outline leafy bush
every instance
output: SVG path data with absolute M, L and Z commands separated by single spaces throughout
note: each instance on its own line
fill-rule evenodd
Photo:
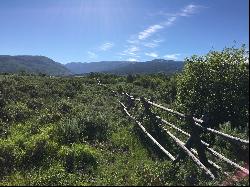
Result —
M 48 162 L 52 159 L 55 158 L 59 149 L 59 147 L 57 143 L 53 141 L 52 140 L 51 136 L 53 131 L 53 127 L 49 127 L 42 129 L 40 133 L 38 134 L 33 135 L 28 141 L 25 141 L 23 147 L 24 153 L 21 159 L 20 167 L 24 167 L 24 169 L 29 168 L 34 166 L 38 166 L 45 163 L 43 163 L 46 159 Z
M 84 126 L 82 130 L 82 134 L 85 138 L 87 140 L 94 141 L 92 140 L 105 141 L 107 137 L 107 133 L 108 127 L 106 123 L 102 121 L 102 119 L 97 117 L 94 119 L 88 119 L 90 118 L 84 119 L 80 119 L 79 122 L 80 124 L 84 124 Z
M 7 123 L 2 121 L 0 118 L 0 138 L 2 138 L 7 137 L 9 129 L 9 127 Z
M 107 125 L 96 118 L 97 119 L 80 118 L 82 119 L 74 119 L 62 121 L 60 125 L 57 126 L 56 131 L 56 135 L 61 143 L 66 144 L 68 144 L 76 142 L 84 142 L 85 140 L 90 141 L 102 141 L 106 140 L 107 134 Z
M 6 106 L 4 110 L 5 110 L 5 116 L 3 116 L 5 121 L 9 121 L 22 122 L 26 120 L 26 119 L 30 117 L 31 112 L 28 108 L 27 105 L 21 102 L 16 102 L 18 103 L 12 103 Z
M 93 149 L 86 145 L 82 144 L 75 144 L 75 143 L 70 146 L 62 146 L 62 147 L 59 152 L 59 156 L 62 160 L 66 171 L 71 173 L 75 171 L 78 171 L 89 172 L 93 169 L 95 169 L 97 165 L 96 158 L 96 153 Z
M 58 141 L 63 144 L 68 144 L 76 142 L 78 142 L 80 138 L 81 134 L 81 130 L 76 119 L 74 119 L 70 120 L 63 121 L 56 127 L 55 136 L 59 137 L 58 138 Z
M 58 108 L 59 112 L 63 114 L 67 114 L 71 112 L 72 108 L 72 107 L 69 101 L 65 100 L 64 100 L 60 102 Z
M 134 83 L 132 82 L 136 79 L 135 78 L 133 75 L 129 74 L 126 79 L 127 83 Z
M 51 111 L 46 108 L 45 111 L 41 112 L 42 113 L 38 118 L 39 123 L 41 124 L 45 124 L 57 122 L 61 119 L 61 114 L 59 112 L 52 110 L 54 111 Z
M 244 47 L 238 49 L 234 48 L 225 48 L 222 52 L 212 51 L 205 56 L 201 57 L 196 56 L 186 59 L 186 64 L 183 73 L 178 77 L 177 86 L 177 94 L 178 104 L 182 106 L 185 111 L 188 111 L 197 116 L 200 116 L 205 113 L 213 116 L 214 124 L 217 124 L 229 121 L 236 127 L 240 126 L 244 127 L 248 121 L 247 113 L 249 108 L 249 65 L 246 51 Z
M 31 109 L 34 110 L 38 110 L 42 109 L 42 108 L 44 104 L 42 100 L 40 99 L 31 99 L 27 102 L 27 106 Z
M 0 168 L 1 172 L 0 173 L 0 177 L 2 177 L 12 171 L 16 163 L 15 156 L 15 146 L 12 142 L 8 141 L 0 140 Z

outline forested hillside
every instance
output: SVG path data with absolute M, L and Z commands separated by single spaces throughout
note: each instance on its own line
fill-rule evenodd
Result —
M 29 55 L 18 56 L 0 55 L 0 73 L 18 73 L 23 72 L 37 74 L 58 75 L 70 75 L 71 73 L 70 71 L 61 64 L 54 61 L 46 57 L 42 56 L 27 56 Z
M 184 65 L 184 61 L 178 61 L 159 59 L 154 59 L 154 60 L 143 62 L 118 61 L 103 61 L 99 62 L 81 63 L 69 63 L 65 65 L 69 70 L 75 74 L 81 74 L 93 72 L 99 72 L 116 74 L 120 75 L 137 74 L 144 74 L 163 73 L 168 74 L 168 75 L 176 73 L 181 71 Z
M 65 64 L 65 67 L 69 69 L 69 70 L 75 74 L 81 74 L 93 72 L 101 72 L 115 69 L 121 67 L 127 66 L 129 64 L 133 62 L 125 61 L 101 61 L 99 62 L 93 62 L 85 63 L 77 62 L 73 62 Z
M 220 185 L 232 178 L 238 169 L 208 153 L 207 157 L 222 168 L 228 175 L 218 170 L 210 169 L 215 175 L 215 180 L 211 180 L 193 161 L 189 156 L 181 158 L 178 162 L 174 163 L 149 139 L 145 136 L 134 120 L 127 116 L 119 101 L 128 104 L 126 97 L 121 94 L 126 92 L 138 99 L 146 98 L 151 101 L 185 114 L 190 114 L 199 120 L 205 113 L 210 119 L 209 127 L 245 140 L 249 139 L 249 66 L 247 53 L 243 47 L 239 49 L 231 48 L 220 51 L 213 51 L 205 56 L 200 57 L 194 56 L 187 59 L 182 73 L 172 75 L 160 74 L 119 76 L 110 74 L 93 73 L 80 77 L 55 77 L 32 75 L 0 75 L 0 185 L 7 185 Z M 155 120 L 153 124 L 151 118 L 141 103 L 136 101 L 135 105 L 126 108 L 174 157 L 182 153 L 182 149 L 160 128 L 165 127 L 174 135 L 186 143 L 187 137 L 167 125 L 161 125 Z M 247 167 L 249 158 L 249 140 L 247 145 L 238 144 L 225 140 L 218 136 L 204 132 L 201 138 L 205 141 L 210 143 L 210 147 L 242 166 Z M 185 121 L 175 117 L 157 108 L 151 108 L 153 112 L 191 134 L 193 130 Z M 248 176 L 232 183 L 236 185 L 249 185 Z M 99 80 L 102 85 L 98 84 Z M 112 89 L 116 94 L 112 93 Z
M 183 71 L 182 70 L 184 65 L 183 61 L 164 60 L 162 59 L 155 59 L 155 60 L 144 62 L 131 63 L 126 65 L 127 66 L 118 67 L 114 69 L 105 71 L 105 72 L 110 73 L 123 75 L 134 74 L 147 74 L 160 73 L 164 73 L 169 75 Z

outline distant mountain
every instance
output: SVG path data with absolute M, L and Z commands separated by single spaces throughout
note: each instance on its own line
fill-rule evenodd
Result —
M 23 71 L 31 73 L 44 73 L 48 75 L 70 75 L 71 73 L 68 69 L 61 64 L 54 61 L 44 56 L 30 56 L 28 55 L 18 56 L 0 55 L 0 73 L 16 73 L 22 71 Z
M 170 74 L 181 71 L 183 67 L 184 63 L 181 61 L 177 61 L 160 59 L 156 59 L 151 61 L 143 62 L 117 61 L 106 61 L 86 63 L 74 62 L 63 65 L 54 61 L 48 57 L 42 56 L 32 56 L 26 55 L 20 56 L 16 56 L 0 55 L 0 73 L 15 73 L 23 71 L 30 73 L 36 73 L 34 74 L 43 73 L 49 75 L 62 75 L 83 74 L 93 72 L 99 72 L 117 74 L 122 74 L 120 75 L 129 74 L 140 74 L 163 73 Z
M 129 61 L 101 61 L 99 62 L 92 62 L 88 63 L 74 62 L 66 64 L 65 63 L 65 67 L 69 69 L 72 73 L 77 74 L 81 74 L 93 72 L 98 72 L 109 71 L 118 68 L 123 67 L 127 65 L 133 63 Z
M 178 61 L 159 59 L 155 59 L 155 60 L 145 62 L 141 62 L 119 61 L 104 61 L 100 62 L 84 63 L 70 63 L 65 65 L 72 73 L 76 74 L 80 74 L 92 72 L 100 72 L 118 74 L 145 74 L 158 73 L 163 72 L 161 73 L 171 74 L 176 72 L 180 72 L 182 69 L 184 64 L 183 61 Z
M 179 72 L 183 69 L 184 63 L 183 61 L 178 61 L 159 59 L 155 59 L 155 60 L 144 62 L 139 62 L 131 64 L 125 65 L 127 66 L 117 68 L 112 70 L 106 71 L 107 73 L 120 74 L 146 74 L 159 73 L 172 74 L 178 72 Z

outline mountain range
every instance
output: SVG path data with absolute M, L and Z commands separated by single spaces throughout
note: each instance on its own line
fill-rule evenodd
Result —
M 37 56 L 23 55 L 18 56 L 0 55 L 0 73 L 15 73 L 23 71 L 36 74 L 41 73 L 49 75 L 62 76 L 72 75 L 79 74 L 84 74 L 92 72 L 99 72 L 117 74 L 123 75 L 130 74 L 140 74 L 163 73 L 170 74 L 181 71 L 183 67 L 184 63 L 183 61 L 178 61 L 159 59 L 155 59 L 151 61 L 142 62 L 120 61 L 105 61 L 85 63 L 78 62 L 74 62 L 68 63 L 64 65 L 60 63 L 56 62 L 49 58 L 44 56 Z
M 100 72 L 125 75 L 123 74 L 143 74 L 160 73 L 173 74 L 171 73 L 179 72 L 182 70 L 184 63 L 183 61 L 178 61 L 159 59 L 155 59 L 151 61 L 142 62 L 120 61 L 106 61 L 87 63 L 81 63 L 77 62 L 69 63 L 65 65 L 72 73 L 77 74 L 81 74 L 93 72 Z
M 72 73 L 77 74 L 81 74 L 93 72 L 101 72 L 113 70 L 119 68 L 124 67 L 132 63 L 133 62 L 127 61 L 101 61 L 99 62 L 92 62 L 88 63 L 74 62 L 66 64 L 65 63 L 65 67 L 69 69 Z
M 68 75 L 72 74 L 65 66 L 57 62 L 56 62 L 49 58 L 44 56 L 38 56 L 22 55 L 18 56 L 0 55 L 0 73 L 15 73 L 23 71 L 36 74 L 41 73 L 49 75 Z

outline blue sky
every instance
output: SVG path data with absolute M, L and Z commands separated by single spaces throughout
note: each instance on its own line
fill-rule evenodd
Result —
M 249 0 L 243 0 L 138 0 L 25 0 L 0 0 L 0 54 L 5 55 L 44 55 L 58 62 L 64 63 L 73 62 L 88 62 L 108 60 L 135 60 L 144 61 L 159 58 L 181 60 L 194 54 L 201 55 L 206 54 L 210 49 L 221 50 L 225 47 L 233 46 L 235 40 L 238 46 L 245 43 L 249 49 Z

